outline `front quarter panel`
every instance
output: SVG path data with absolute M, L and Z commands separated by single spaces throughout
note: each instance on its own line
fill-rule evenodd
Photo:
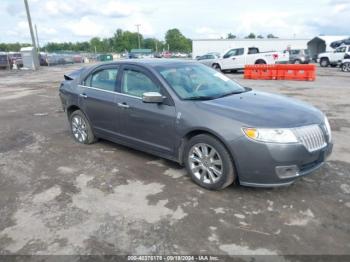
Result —
M 189 101 L 177 101 L 176 107 L 177 109 L 176 128 L 179 140 L 177 141 L 181 142 L 181 139 L 191 132 L 200 131 L 209 133 L 216 137 L 229 149 L 230 152 L 234 157 L 235 153 L 230 145 L 237 139 L 243 136 L 241 129 L 242 123 L 238 121 L 229 118 L 225 116 L 221 116 L 216 113 L 210 111 L 204 111 L 198 107 L 197 102 Z M 177 146 L 180 147 L 179 143 Z

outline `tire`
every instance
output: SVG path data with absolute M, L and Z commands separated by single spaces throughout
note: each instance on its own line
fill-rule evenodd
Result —
M 323 67 L 328 67 L 329 66 L 329 62 L 328 58 L 322 58 L 320 61 L 320 66 Z
M 256 61 L 255 64 L 265 64 L 267 63 L 263 60 L 260 59 Z
M 219 64 L 213 64 L 212 67 L 214 70 L 221 72 L 221 68 Z
M 297 59 L 293 61 L 293 64 L 301 64 L 301 60 Z
M 95 142 L 96 138 L 93 133 L 92 130 L 91 126 L 88 120 L 82 111 L 79 110 L 73 111 L 69 117 L 71 133 L 75 141 L 82 144 L 91 144 Z
M 220 190 L 225 188 L 232 184 L 235 181 L 236 177 L 234 165 L 230 155 L 228 151 L 220 141 L 212 136 L 203 134 L 191 138 L 185 147 L 184 162 L 187 170 L 193 181 L 202 187 L 211 190 Z M 207 146 L 207 150 L 203 149 Z
M 341 67 L 342 71 L 345 72 L 350 72 L 350 62 L 345 62 L 347 63 L 343 63 Z

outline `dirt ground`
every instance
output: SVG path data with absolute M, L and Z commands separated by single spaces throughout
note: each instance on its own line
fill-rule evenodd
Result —
M 0 254 L 192 254 L 233 255 L 350 254 L 350 74 L 341 72 L 336 68 L 318 68 L 317 80 L 313 82 L 291 81 L 266 81 L 244 80 L 242 74 L 227 74 L 241 84 L 259 90 L 282 94 L 309 102 L 327 113 L 333 130 L 334 150 L 324 167 L 312 175 L 301 179 L 289 187 L 270 189 L 261 189 L 233 186 L 219 192 L 206 191 L 191 182 L 184 169 L 172 162 L 105 141 L 88 146 L 75 143 L 70 136 L 66 116 L 61 107 L 58 95 L 58 86 L 64 75 L 81 65 L 72 65 L 57 67 L 43 67 L 38 72 L 0 70 Z

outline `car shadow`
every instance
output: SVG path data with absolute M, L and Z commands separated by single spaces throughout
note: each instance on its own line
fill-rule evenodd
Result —
M 135 160 L 142 159 L 144 162 L 157 161 L 161 160 L 164 167 L 162 168 L 169 169 L 181 170 L 185 169 L 185 167 L 176 162 L 163 158 L 141 151 L 123 145 L 117 144 L 107 140 L 99 139 L 97 144 L 99 144 L 107 150 L 112 150 L 110 149 L 116 150 L 120 153 L 127 155 L 132 155 Z M 250 193 L 277 192 L 284 190 L 289 187 L 281 187 L 275 188 L 271 187 L 265 188 L 260 188 L 248 187 L 240 185 L 239 180 L 233 184 L 225 189 L 229 191 L 233 190 L 237 193 L 248 194 Z M 211 191 L 214 192 L 216 191 Z

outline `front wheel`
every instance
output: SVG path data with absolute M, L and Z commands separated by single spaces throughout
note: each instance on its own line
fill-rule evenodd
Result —
M 189 141 L 185 148 L 185 161 L 186 168 L 194 182 L 207 189 L 214 190 L 219 190 L 228 186 L 234 182 L 236 176 L 233 163 L 229 153 L 223 144 L 218 140 L 210 135 L 202 134 L 194 137 Z
M 320 66 L 323 67 L 328 67 L 329 65 L 329 60 L 326 58 L 322 58 L 320 62 Z
M 345 62 L 347 63 L 343 63 L 341 67 L 342 71 L 345 72 L 350 72 L 350 62 Z
M 91 125 L 90 124 L 88 120 L 82 111 L 78 110 L 75 110 L 70 116 L 70 123 L 71 131 L 72 135 L 75 140 L 76 141 L 83 144 L 90 144 L 95 143 L 96 139 L 92 131 Z
M 213 69 L 219 72 L 221 72 L 221 68 L 219 64 L 213 64 L 212 67 Z

